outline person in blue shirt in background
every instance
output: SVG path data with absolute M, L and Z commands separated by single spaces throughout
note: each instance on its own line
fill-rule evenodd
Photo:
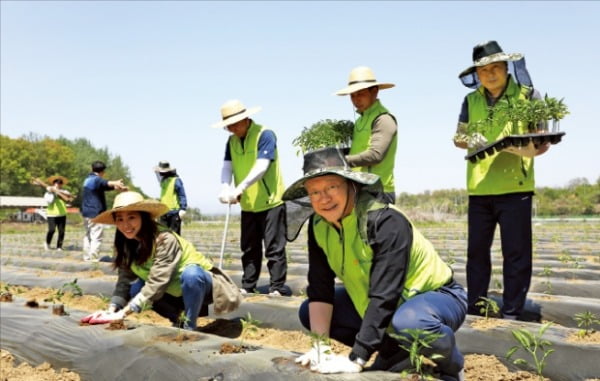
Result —
M 100 161 L 94 161 L 91 166 L 92 171 L 85 179 L 83 185 L 83 194 L 81 211 L 84 221 L 86 233 L 83 239 L 83 248 L 84 252 L 83 259 L 86 261 L 99 261 L 99 256 L 103 233 L 103 225 L 92 222 L 91 220 L 107 209 L 106 203 L 105 192 L 112 190 L 128 190 L 121 179 L 108 181 L 103 178 L 105 174 L 106 166 L 104 162 Z
M 169 161 L 160 161 L 154 170 L 159 180 L 161 187 L 161 192 L 160 201 L 169 207 L 170 210 L 165 214 L 161 216 L 159 222 L 168 227 L 173 231 L 180 235 L 181 233 L 181 224 L 187 208 L 187 200 L 185 191 L 182 180 L 177 174 L 175 167 L 171 167 Z

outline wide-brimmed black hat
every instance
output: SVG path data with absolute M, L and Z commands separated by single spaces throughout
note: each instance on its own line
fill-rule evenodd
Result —
M 175 167 L 171 167 L 169 162 L 167 161 L 160 161 L 158 165 L 159 166 L 154 167 L 154 171 L 159 173 L 163 173 L 176 171 L 176 169 Z
M 379 182 L 379 176 L 371 173 L 355 171 L 352 170 L 345 159 L 345 155 L 342 148 L 334 147 L 327 147 L 306 153 L 304 156 L 304 161 L 303 168 L 304 176 L 293 183 L 284 193 L 282 197 L 283 200 L 293 200 L 307 196 L 307 192 L 304 187 L 305 181 L 312 178 L 331 174 L 335 174 L 358 183 L 366 185 L 373 185 Z
M 476 67 L 484 66 L 495 62 L 508 61 L 516 61 L 522 59 L 523 55 L 519 53 L 511 53 L 509 54 L 505 53 L 497 42 L 492 40 L 478 44 L 473 49 L 472 57 L 473 61 L 473 65 L 464 70 L 459 74 L 459 78 L 472 73 Z

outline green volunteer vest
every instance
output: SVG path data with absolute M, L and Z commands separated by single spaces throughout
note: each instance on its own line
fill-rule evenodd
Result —
M 271 161 L 266 172 L 263 177 L 247 188 L 242 194 L 240 202 L 241 210 L 250 212 L 259 212 L 267 210 L 282 204 L 281 198 L 284 191 L 283 179 L 281 175 L 277 150 L 275 156 L 275 160 Z M 236 136 L 232 135 L 229 140 L 229 146 L 232 162 L 234 181 L 236 186 L 245 179 L 256 162 L 258 143 L 260 136 L 266 129 L 252 121 L 243 142 Z
M 59 196 L 55 194 L 54 197 L 54 201 L 49 204 L 48 204 L 46 212 L 48 217 L 56 217 L 65 216 L 67 215 L 66 206 L 65 202 Z
M 356 212 L 360 207 L 354 208 L 351 214 L 342 219 L 342 228 L 339 233 L 335 227 L 316 214 L 313 220 L 313 229 L 316 241 L 326 254 L 330 266 L 336 275 L 343 283 L 358 313 L 363 318 L 369 303 L 368 295 L 373 252 L 367 238 L 362 239 L 366 232 L 366 212 L 382 208 L 384 204 L 376 202 L 366 208 L 364 212 Z M 432 245 L 413 225 L 413 241 L 401 299 L 399 305 L 417 294 L 437 289 L 447 283 L 452 278 L 452 271 L 448 265 L 443 262 Z M 388 206 L 402 214 L 393 204 Z
M 383 114 L 389 113 L 387 109 L 377 99 L 374 104 L 366 110 L 356 121 L 353 132 L 352 144 L 350 150 L 350 155 L 358 154 L 368 149 L 370 145 L 371 139 L 372 126 L 376 118 Z M 394 169 L 397 144 L 397 134 L 395 134 L 387 152 L 382 161 L 375 165 L 367 167 L 355 167 L 353 170 L 377 174 L 380 178 L 384 188 L 384 192 L 395 192 L 394 177 Z
M 469 195 L 495 195 L 522 192 L 534 191 L 534 158 L 523 157 L 506 152 L 498 152 L 474 163 L 467 161 L 467 188 Z M 479 131 L 487 138 L 488 142 L 494 142 L 508 135 L 528 133 L 527 126 L 524 122 L 514 126 L 511 122 L 503 123 L 495 117 L 490 127 L 485 131 Z M 467 95 L 469 121 L 474 122 L 488 118 L 489 109 L 486 100 L 483 86 L 480 86 L 477 90 Z M 525 86 L 520 86 L 509 76 L 507 90 L 498 102 L 510 103 L 520 99 L 527 99 L 531 89 Z M 470 148 L 469 152 L 474 151 Z
M 169 207 L 170 210 L 179 210 L 180 206 L 177 195 L 175 192 L 175 182 L 177 177 L 170 177 L 161 181 L 161 196 L 160 201 Z
M 184 239 L 174 232 L 169 232 L 175 236 L 182 250 L 182 255 L 176 269 L 176 273 L 172 277 L 167 287 L 166 293 L 178 297 L 182 295 L 181 283 L 180 278 L 183 271 L 188 265 L 195 264 L 199 265 L 205 270 L 209 271 L 213 266 L 210 260 L 207 259 L 202 253 L 198 252 L 190 242 Z M 131 266 L 131 270 L 142 280 L 147 281 L 151 267 L 153 267 L 156 244 L 155 244 L 152 255 L 144 264 L 140 265 L 133 263 Z M 159 231 L 163 232 L 168 230 L 166 228 L 159 227 Z

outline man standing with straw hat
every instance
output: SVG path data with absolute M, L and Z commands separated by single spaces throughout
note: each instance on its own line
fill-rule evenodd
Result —
M 397 144 L 397 125 L 395 117 L 383 106 L 378 98 L 378 91 L 396 86 L 390 83 L 381 83 L 376 80 L 374 74 L 370 68 L 365 66 L 361 66 L 353 69 L 349 75 L 348 86 L 336 92 L 338 96 L 349 95 L 353 105 L 360 116 L 355 123 L 350 153 L 346 157 L 348 164 L 356 170 L 373 173 L 380 177 L 384 187 L 384 192 L 391 204 L 395 203 L 394 169 Z
M 171 167 L 168 161 L 160 161 L 158 165 L 153 168 L 159 179 L 161 187 L 161 192 L 160 201 L 169 207 L 169 211 L 160 217 L 160 222 L 178 234 L 181 235 L 181 224 L 187 208 L 187 200 L 183 182 L 177 174 L 175 167 Z
M 285 207 L 281 199 L 284 189 L 283 179 L 281 174 L 276 143 L 276 136 L 274 132 L 255 123 L 250 116 L 260 111 L 260 106 L 248 109 L 238 100 L 229 100 L 221 106 L 221 121 L 214 124 L 212 128 L 222 128 L 231 133 L 226 146 L 221 177 L 222 189 L 218 198 L 224 204 L 235 204 L 239 202 L 242 210 L 241 217 L 241 242 L 243 274 L 242 281 L 242 293 L 254 292 L 260 275 L 262 260 L 262 248 L 264 240 L 265 254 L 270 275 L 269 295 L 284 295 L 289 293 L 285 283 L 287 272 L 287 262 L 285 248 Z M 232 175 L 235 187 L 230 186 Z

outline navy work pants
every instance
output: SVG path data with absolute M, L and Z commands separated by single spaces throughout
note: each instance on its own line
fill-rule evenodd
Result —
M 287 293 L 284 287 L 287 274 L 287 261 L 285 249 L 286 242 L 285 237 L 285 205 L 283 204 L 268 210 L 260 212 L 250 212 L 242 211 L 241 218 L 241 236 L 242 264 L 243 268 L 242 287 L 252 293 L 256 287 L 261 271 L 264 241 L 265 255 L 270 276 L 270 283 L 269 292 L 279 291 L 282 295 Z
M 521 314 L 530 285 L 532 273 L 532 241 L 531 210 L 533 193 L 528 192 L 502 195 L 484 196 L 469 196 L 468 223 L 468 242 L 466 271 L 468 295 L 468 313 L 473 314 L 479 314 L 480 307 L 474 305 L 483 297 L 487 297 L 492 268 L 491 263 L 491 248 L 494 236 L 496 225 L 500 225 L 501 245 L 503 260 L 503 301 L 502 312 L 505 317 L 515 318 Z

